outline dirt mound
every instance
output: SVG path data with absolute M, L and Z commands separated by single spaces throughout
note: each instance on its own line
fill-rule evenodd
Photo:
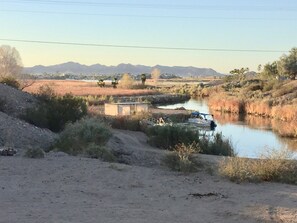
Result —
M 161 160 L 166 152 L 167 151 L 157 149 L 148 145 L 147 142 L 147 136 L 143 132 L 139 132 L 124 130 L 118 130 L 112 129 L 113 135 L 107 144 L 107 147 L 110 148 L 117 157 L 119 162 L 131 165 L 144 166 L 148 167 L 157 166 L 161 165 Z
M 31 147 L 44 149 L 50 146 L 56 138 L 56 134 L 55 134 L 50 131 L 45 129 L 41 129 L 35 126 L 29 124 L 17 118 L 24 114 L 26 109 L 32 107 L 37 103 L 37 99 L 32 95 L 2 84 L 0 84 L 0 147 L 8 147 L 17 149 L 18 153 L 22 154 L 26 149 Z
M 0 146 L 7 146 L 18 149 L 18 153 L 23 153 L 26 149 L 31 147 L 44 149 L 50 146 L 56 138 L 56 134 L 46 129 L 38 128 L 23 121 L 13 117 L 11 117 L 4 113 L 0 111 Z
M 2 84 L 0 84 L 0 111 L 1 111 L 9 115 L 9 116 L 18 117 L 22 114 L 23 114 L 26 109 L 32 107 L 37 103 L 37 99 L 34 96 L 6 85 Z

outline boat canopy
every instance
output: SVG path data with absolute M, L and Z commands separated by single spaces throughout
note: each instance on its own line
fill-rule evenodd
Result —
M 214 116 L 211 114 L 203 113 L 196 111 L 195 111 L 191 113 L 191 115 L 196 116 L 202 115 L 203 116 L 208 116 L 209 115 Z

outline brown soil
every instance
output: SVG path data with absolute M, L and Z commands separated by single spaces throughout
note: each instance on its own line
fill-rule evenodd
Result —
M 158 164 L 163 152 L 150 147 L 146 143 L 146 136 L 140 132 L 120 131 L 116 130 L 110 144 L 122 151 L 129 151 L 139 159 L 132 165 L 100 162 L 99 160 L 68 156 L 61 153 L 48 153 L 45 159 L 30 159 L 19 157 L 0 157 L 1 166 L 0 171 L 1 186 L 0 191 L 0 222 L 20 222 L 24 223 L 55 222 L 103 222 L 107 223 L 120 222 L 134 223 L 185 222 L 224 222 L 228 223 L 249 222 L 296 222 L 297 216 L 296 203 L 297 199 L 296 186 L 273 183 L 249 184 L 250 183 L 238 184 L 232 183 L 216 175 L 212 175 L 203 169 L 199 173 L 185 174 L 175 173 Z M 210 161 L 208 165 L 216 163 L 217 158 L 210 156 L 200 156 L 201 162 Z M 158 154 L 158 159 L 153 158 Z

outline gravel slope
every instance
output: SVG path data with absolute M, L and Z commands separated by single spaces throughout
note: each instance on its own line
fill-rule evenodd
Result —
M 24 113 L 27 108 L 34 106 L 37 102 L 36 98 L 32 95 L 2 84 L 0 84 L 0 147 L 5 147 L 9 146 L 18 150 L 18 154 L 22 154 L 25 150 L 31 147 L 44 149 L 48 147 L 56 138 L 56 134 L 48 130 L 39 128 L 23 121 L 17 118 Z

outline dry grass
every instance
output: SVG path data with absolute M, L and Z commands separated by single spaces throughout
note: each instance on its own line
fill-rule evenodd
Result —
M 295 92 L 297 91 L 297 81 L 288 81 L 290 82 L 286 83 L 281 87 L 272 93 L 272 96 L 275 97 L 279 97 L 290 93 Z
M 71 93 L 76 96 L 100 95 L 121 96 L 144 95 L 149 95 L 157 93 L 153 90 L 143 89 L 115 89 L 108 85 L 104 88 L 98 87 L 96 82 L 88 82 L 72 80 L 38 80 L 32 85 L 24 90 L 30 93 L 37 93 L 40 87 L 46 85 L 50 87 L 59 95 L 64 95 L 68 93 Z
M 297 121 L 297 104 L 293 105 L 288 105 L 280 106 L 276 106 L 272 108 L 272 113 L 271 111 L 272 116 L 278 119 L 285 121 Z
M 242 113 L 244 108 L 244 104 L 242 100 L 235 97 L 228 96 L 224 94 L 218 94 L 214 97 L 210 97 L 210 98 L 208 101 L 208 106 L 209 106 L 211 110 L 226 112 L 237 113 L 237 114 Z
M 286 122 L 279 120 L 273 119 L 272 122 L 272 129 L 277 132 L 280 136 L 285 137 L 297 137 L 297 121 Z
M 247 101 L 245 104 L 245 110 L 247 114 L 253 114 L 258 116 L 262 116 L 269 117 L 271 116 L 271 103 L 268 101 Z
M 228 158 L 221 162 L 219 166 L 219 173 L 224 176 L 228 177 L 231 181 L 240 182 L 252 182 L 271 181 L 284 183 L 297 184 L 297 160 L 289 160 L 289 153 L 285 151 L 278 152 L 274 151 L 262 156 L 260 159 L 251 159 L 235 157 L 236 158 Z

